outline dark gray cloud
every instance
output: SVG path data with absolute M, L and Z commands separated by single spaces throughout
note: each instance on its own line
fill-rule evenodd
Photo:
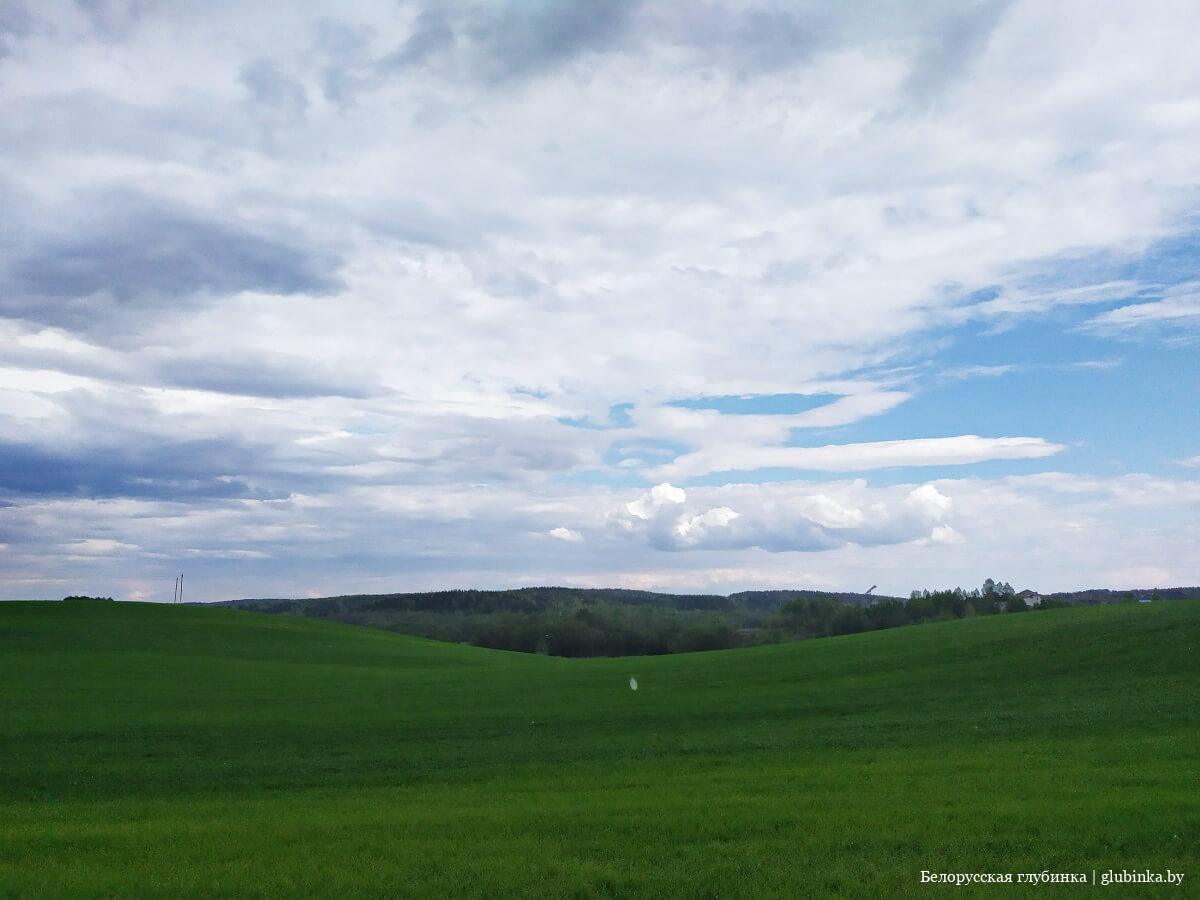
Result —
M 431 3 L 418 13 L 409 35 L 391 52 L 366 65 L 365 52 L 368 35 L 342 22 L 322 22 L 317 45 L 330 61 L 324 82 L 327 98 L 343 103 L 363 89 L 417 66 L 435 67 L 441 76 L 474 78 L 493 83 L 527 79 L 553 72 L 587 54 L 642 49 L 655 44 L 689 48 L 699 64 L 714 65 L 745 75 L 770 72 L 806 60 L 840 28 L 838 17 L 821 10 L 798 11 L 789 4 L 766 3 L 740 10 L 721 4 L 657 4 L 634 0 L 596 0 L 571 2 L 489 4 Z
M 926 49 L 917 59 L 905 85 L 906 93 L 918 102 L 926 102 L 935 97 L 958 79 L 981 52 L 1011 4 L 1013 0 L 985 0 L 944 18 L 937 29 L 931 30 Z
M 828 12 L 800 11 L 793 7 L 768 4 L 737 11 L 724 4 L 667 5 L 656 11 L 653 28 L 666 41 L 689 49 L 695 53 L 698 63 L 716 64 L 741 76 L 772 72 L 808 59 L 819 46 L 830 38 L 835 24 Z
M 161 442 L 154 445 L 101 448 L 50 449 L 30 444 L 0 441 L 0 490 L 21 496 L 71 496 L 93 498 L 125 497 L 162 499 L 235 498 L 255 494 L 241 475 L 256 466 L 257 448 L 236 445 L 226 440 L 207 439 L 173 443 Z
M 242 359 L 215 355 L 202 356 L 186 351 L 165 359 L 161 350 L 151 359 L 140 358 L 136 344 L 131 354 L 111 345 L 85 356 L 77 356 L 54 349 L 30 347 L 15 343 L 0 347 L 0 366 L 47 370 L 99 380 L 113 386 L 170 386 L 239 396 L 284 399 L 331 397 L 362 399 L 377 397 L 384 393 L 361 368 L 351 372 L 301 357 L 275 353 L 258 353 Z
M 297 491 L 319 490 L 338 479 L 324 471 L 326 465 L 356 461 L 367 451 L 341 450 L 334 455 L 322 450 L 281 441 L 260 420 L 264 414 L 252 415 L 216 431 L 204 427 L 204 415 L 161 408 L 149 394 L 139 391 L 116 392 L 73 389 L 51 394 L 60 426 L 24 437 L 9 427 L 0 441 L 0 493 L 16 499 L 22 496 L 58 496 L 88 498 L 123 497 L 166 500 L 237 498 L 276 499 Z
M 227 294 L 250 290 L 285 295 L 304 293 L 323 294 L 336 290 L 340 284 L 335 273 L 339 260 L 327 251 L 311 250 L 179 207 L 134 195 L 120 194 L 101 199 L 102 215 L 93 214 L 67 233 L 33 235 L 4 268 L 0 315 L 73 328 L 112 317 L 123 307 L 139 310 L 178 305 L 176 301 L 199 294 Z
M 438 7 L 424 9 L 418 16 L 412 32 L 400 47 L 380 60 L 378 66 L 383 71 L 400 69 L 420 64 L 432 56 L 453 47 L 455 40 L 455 34 L 442 9 Z
M 15 0 L 0 0 L 0 60 L 12 54 L 18 44 L 32 33 L 34 25 L 34 21 L 26 6 Z
M 254 360 L 234 361 L 209 358 L 185 358 L 171 361 L 160 366 L 157 373 L 160 383 L 173 386 L 235 395 L 289 399 L 320 397 L 340 397 L 350 399 L 364 399 L 378 394 L 380 390 L 323 372 L 306 371 L 301 360 L 289 365 L 274 361 Z
M 299 82 L 283 73 L 273 61 L 261 58 L 243 67 L 239 80 L 256 102 L 286 116 L 295 117 L 302 117 L 308 105 L 307 93 Z
M 628 36 L 641 0 L 591 0 L 580 2 L 552 2 L 487 4 L 429 2 L 418 12 L 408 35 L 391 52 L 370 60 L 366 51 L 370 33 L 343 22 L 326 20 L 318 28 L 317 49 L 327 60 L 323 81 L 326 98 L 341 105 L 350 102 L 361 91 L 419 68 L 435 71 L 439 77 L 501 83 L 534 77 L 550 72 L 589 52 L 604 52 L 621 45 Z
M 917 40 L 924 48 L 908 85 L 913 96 L 926 97 L 963 70 L 985 42 L 1012 0 L 982 0 L 976 3 L 933 2 L 922 18 L 908 15 L 902 5 L 886 3 L 844 6 L 767 0 L 738 6 L 719 2 L 682 4 L 635 0 L 595 0 L 591 2 L 539 2 L 494 4 L 430 3 L 419 12 L 407 37 L 391 52 L 367 63 L 367 34 L 342 22 L 322 22 L 318 45 L 331 61 L 326 78 L 326 95 L 340 103 L 383 80 L 418 66 L 434 69 L 442 77 L 471 77 L 498 84 L 551 73 L 590 53 L 641 52 L 654 45 L 690 51 L 693 65 L 721 69 L 740 77 L 767 75 L 811 60 L 816 54 L 867 38 L 874 41 Z
M 595 0 L 588 2 L 514 3 L 479 17 L 467 25 L 467 30 L 479 52 L 478 65 L 484 77 L 501 80 L 539 74 L 555 68 L 587 52 L 604 51 L 614 46 L 625 33 L 633 14 L 640 5 L 639 0 Z
M 326 97 L 340 103 L 418 66 L 443 78 L 477 80 L 497 84 L 528 79 L 554 72 L 589 53 L 641 53 L 652 47 L 669 47 L 689 52 L 693 66 L 723 70 L 740 78 L 763 76 L 809 62 L 821 52 L 861 43 L 917 45 L 920 49 L 905 89 L 915 101 L 926 101 L 954 82 L 983 48 L 1013 0 L 930 0 L 916 16 L 907 5 L 887 2 L 853 4 L 768 0 L 737 5 L 718 2 L 676 3 L 641 0 L 592 0 L 588 2 L 545 1 L 484 4 L 461 2 L 428 3 L 417 13 L 410 33 L 389 53 L 370 60 L 367 32 L 342 22 L 324 21 L 319 28 L 318 47 L 330 61 L 325 78 Z
M 752 10 L 738 19 L 728 33 L 732 36 L 729 46 L 734 49 L 733 60 L 742 73 L 770 72 L 807 59 L 817 45 L 822 22 L 815 17 L 811 22 L 784 10 L 762 9 Z
M 125 36 L 154 8 L 154 4 L 148 0 L 75 0 L 75 4 L 88 18 L 97 34 L 108 39 L 118 39 Z
M 374 80 L 367 70 L 371 68 L 370 43 L 373 29 L 333 19 L 323 19 L 317 23 L 314 52 L 321 61 L 320 67 L 322 91 L 326 100 L 339 105 L 344 105 L 350 102 L 358 90 L 368 86 Z

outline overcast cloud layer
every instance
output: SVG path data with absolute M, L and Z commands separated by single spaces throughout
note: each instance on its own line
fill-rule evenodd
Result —
M 1200 69 L 1195 52 L 1200 6 L 1176 2 L 607 2 L 172 3 L 150 0 L 0 1 L 0 598 L 41 598 L 81 592 L 166 601 L 181 570 L 194 600 L 546 583 L 684 590 L 808 587 L 893 592 L 1001 579 L 1038 590 L 1200 584 L 1200 386 L 1194 361 L 1200 332 Z

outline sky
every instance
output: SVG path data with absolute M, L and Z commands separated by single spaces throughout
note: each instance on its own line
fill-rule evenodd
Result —
M 1200 3 L 1176 0 L 904 0 L 676 3 L 672 0 L 184 3 L 165 0 L 0 0 L 0 599 L 55 599 L 73 593 L 170 603 L 181 572 L 188 601 L 542 585 L 710 592 L 789 588 L 907 593 L 995 580 L 1038 591 L 1200 585 L 1200 56 Z

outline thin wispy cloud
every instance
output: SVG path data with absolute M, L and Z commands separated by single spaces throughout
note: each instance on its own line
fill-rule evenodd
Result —
M 1059 453 L 1066 448 L 1037 438 L 982 438 L 973 434 L 948 438 L 935 438 L 815 447 L 746 448 L 720 454 L 697 454 L 684 456 L 659 471 L 664 474 L 684 477 L 716 471 L 734 471 L 776 467 L 835 472 L 856 471 L 893 467 L 964 465 L 993 459 L 1041 458 Z
M 1013 364 L 1005 364 L 1003 365 L 986 365 L 966 366 L 947 370 L 942 373 L 942 377 L 955 380 L 998 377 L 1020 370 L 1020 366 Z
M 1112 330 L 1129 329 L 1158 324 L 1170 324 L 1195 327 L 1200 324 L 1200 291 L 1196 290 L 1196 285 L 1181 286 L 1166 297 L 1155 301 L 1124 305 L 1105 312 L 1089 320 L 1085 326 L 1094 330 Z

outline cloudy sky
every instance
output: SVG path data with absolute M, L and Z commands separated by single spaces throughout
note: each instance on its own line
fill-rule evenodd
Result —
M 168 602 L 182 570 L 190 600 L 544 584 L 714 591 L 787 587 L 891 592 L 1002 580 L 1039 590 L 1200 584 L 1200 62 L 1200 4 L 1177 0 L 983 0 L 729 2 L 510 0 L 190 3 L 149 0 L 0 0 L 0 598 L 52 598 L 78 592 Z

